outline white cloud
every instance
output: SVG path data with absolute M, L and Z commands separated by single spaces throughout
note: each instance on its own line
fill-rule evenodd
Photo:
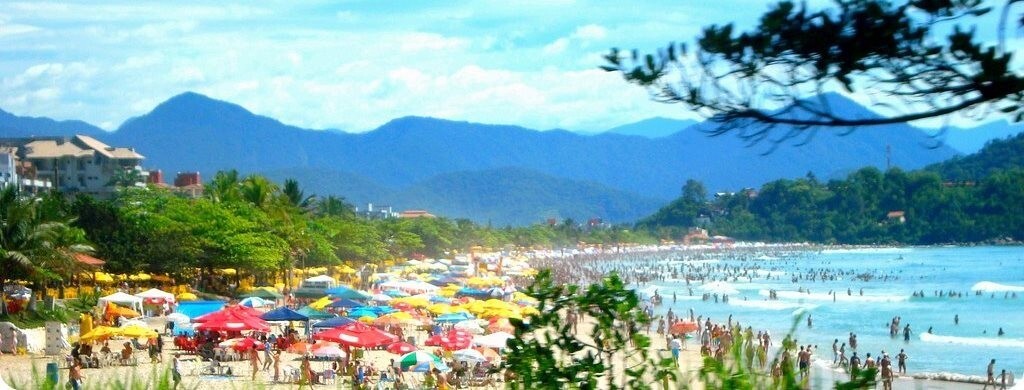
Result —
M 582 40 L 600 40 L 605 38 L 608 33 L 607 29 L 599 25 L 593 24 L 589 24 L 577 28 L 572 35 L 572 37 Z
M 405 52 L 428 51 L 450 51 L 466 47 L 468 43 L 467 40 L 460 38 L 446 37 L 438 34 L 428 33 L 410 33 L 401 37 L 400 49 Z
M 38 27 L 30 25 L 24 24 L 16 24 L 0 23 L 0 38 L 11 37 L 9 36 L 21 35 L 41 31 L 42 29 Z
M 569 40 L 566 38 L 560 38 L 542 48 L 543 52 L 550 55 L 553 54 L 561 54 L 565 51 L 569 44 Z
M 181 84 L 186 84 L 200 82 L 204 82 L 206 79 L 205 73 L 198 67 L 190 65 L 173 68 L 171 73 L 171 77 L 174 82 Z

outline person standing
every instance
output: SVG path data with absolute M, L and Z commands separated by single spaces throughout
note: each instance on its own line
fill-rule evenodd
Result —
M 912 332 L 910 327 L 909 324 L 906 324 L 903 330 L 904 341 L 909 343 L 911 336 Z
M 73 390 L 77 390 L 81 389 L 82 382 L 83 376 L 81 370 L 81 362 L 75 359 L 73 359 L 71 364 L 69 368 L 69 385 Z
M 898 370 L 900 374 L 905 375 L 906 373 L 906 361 L 908 358 L 908 356 L 902 348 L 897 356 L 898 362 Z
M 264 340 L 263 344 L 264 354 L 263 365 L 262 367 L 263 371 L 267 371 L 270 367 L 273 362 L 272 352 L 273 348 L 272 343 L 268 340 Z
M 172 379 L 174 386 L 173 388 L 176 389 L 180 383 L 182 375 L 181 374 L 180 359 L 180 355 L 175 354 L 173 358 L 172 363 Z
M 834 359 L 833 360 L 833 365 L 837 365 L 839 358 L 839 352 L 838 339 L 834 339 L 834 341 L 832 345 L 832 350 Z
M 250 364 L 252 371 L 252 381 L 255 382 L 257 374 L 260 368 L 261 359 L 260 361 L 258 352 L 254 346 L 249 351 L 249 356 Z
M 996 385 L 994 375 L 995 368 L 995 364 L 996 360 L 992 358 L 987 367 L 987 378 L 983 390 L 987 388 L 990 383 L 995 389 Z

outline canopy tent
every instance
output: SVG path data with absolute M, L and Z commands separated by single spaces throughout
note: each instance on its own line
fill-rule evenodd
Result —
M 317 322 L 312 325 L 312 328 L 334 328 L 356 322 L 355 320 L 350 318 L 344 317 L 334 317 Z
M 121 292 L 118 292 L 98 299 L 97 307 L 106 308 L 110 304 L 114 304 L 127 307 L 137 312 L 142 312 L 143 310 L 142 304 L 144 299 Z
M 355 322 L 350 324 L 328 330 L 314 335 L 313 338 L 319 340 L 332 341 L 344 345 L 363 348 L 373 348 L 388 345 L 398 341 L 398 337 L 394 335 L 358 322 Z
M 134 295 L 145 300 L 161 300 L 169 302 L 175 302 L 176 300 L 174 295 L 156 288 L 151 289 Z
M 308 321 L 309 317 L 283 306 L 267 312 L 262 315 L 261 318 L 266 321 Z

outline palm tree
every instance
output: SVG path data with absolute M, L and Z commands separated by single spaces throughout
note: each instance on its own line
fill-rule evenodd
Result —
M 331 195 L 320 199 L 317 203 L 317 214 L 323 216 L 355 217 L 354 207 L 346 201 L 344 197 L 339 197 Z
M 48 217 L 44 215 L 37 199 L 20 196 L 14 186 L 0 188 L 0 291 L 8 280 L 18 277 L 24 277 L 35 284 L 47 280 L 61 279 L 68 276 L 75 271 L 74 253 L 91 251 L 90 247 L 83 245 L 84 235 L 80 229 L 71 228 L 68 221 Z M 0 304 L 0 313 L 6 314 L 6 305 Z
M 241 199 L 261 209 L 267 210 L 271 205 L 271 203 L 274 199 L 274 195 L 278 190 L 277 186 L 267 178 L 259 175 L 251 175 L 241 182 L 239 189 Z
M 311 210 L 316 201 L 316 196 L 312 195 L 306 196 L 299 186 L 298 182 L 294 179 L 286 179 L 283 186 L 282 191 L 283 196 L 287 199 L 288 203 L 306 212 Z
M 241 200 L 241 195 L 239 189 L 239 174 L 235 169 L 228 171 L 218 171 L 215 175 L 211 182 L 206 185 L 204 190 L 205 196 L 216 203 Z

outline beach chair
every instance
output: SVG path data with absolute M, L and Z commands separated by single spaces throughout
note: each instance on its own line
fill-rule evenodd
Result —
M 325 369 L 322 374 L 322 384 L 335 384 L 337 376 L 335 371 L 332 369 Z

